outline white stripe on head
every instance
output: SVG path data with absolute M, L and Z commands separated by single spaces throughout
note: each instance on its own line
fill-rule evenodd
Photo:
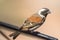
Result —
M 38 11 L 38 15 L 42 17 L 42 18 L 45 17 L 45 16 L 40 13 L 46 9 L 42 9 Z

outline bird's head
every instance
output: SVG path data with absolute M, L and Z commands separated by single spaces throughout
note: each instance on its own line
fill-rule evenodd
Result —
M 47 8 L 42 8 L 42 9 L 38 11 L 38 14 L 43 17 L 45 17 L 49 14 L 51 13 L 49 9 Z

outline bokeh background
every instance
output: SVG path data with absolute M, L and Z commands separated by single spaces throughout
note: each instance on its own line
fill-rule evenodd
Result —
M 48 15 L 46 20 L 44 24 L 39 28 L 36 30 L 38 31 L 45 34 L 58 38 L 60 40 L 60 0 L 0 0 L 0 21 L 6 22 L 11 24 L 19 26 L 23 23 L 25 19 L 31 16 L 32 14 L 37 13 L 38 10 L 42 8 L 46 8 L 45 7 L 50 9 L 51 10 L 51 14 Z M 16 40 L 34 40 L 32 39 L 37 40 L 41 40 L 39 38 L 33 37 L 31 35 L 31 37 L 24 34 L 22 34 L 18 36 Z M 6 30 L 5 28 L 5 30 L 1 28 L 1 30 L 2 30 L 7 34 L 9 34 L 10 32 L 11 35 L 11 30 L 9 33 L 9 30 Z M 0 38 L 1 38 L 1 37 L 0 36 Z

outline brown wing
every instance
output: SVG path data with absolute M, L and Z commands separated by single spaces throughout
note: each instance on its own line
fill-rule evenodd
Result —
M 42 17 L 35 15 L 30 16 L 32 17 L 26 18 L 28 19 L 24 22 L 27 23 L 23 26 L 23 30 L 27 30 L 32 28 L 36 26 L 33 26 L 42 22 Z M 31 24 L 30 25 L 30 23 L 31 23 Z M 32 24 L 34 25 L 31 25 Z
M 27 19 L 31 22 L 34 22 L 35 24 L 35 26 L 31 27 L 29 27 L 30 30 L 34 30 L 41 26 L 45 21 L 45 17 L 43 18 L 39 16 L 32 16 L 29 18 Z
M 31 17 L 27 19 L 31 22 L 40 23 L 42 21 L 42 17 L 36 16 L 31 16 Z

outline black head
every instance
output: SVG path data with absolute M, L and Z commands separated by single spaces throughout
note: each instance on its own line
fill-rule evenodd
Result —
M 39 14 L 45 16 L 45 17 L 49 14 L 51 13 L 49 9 L 47 8 L 41 8 L 43 9 L 39 10 Z

